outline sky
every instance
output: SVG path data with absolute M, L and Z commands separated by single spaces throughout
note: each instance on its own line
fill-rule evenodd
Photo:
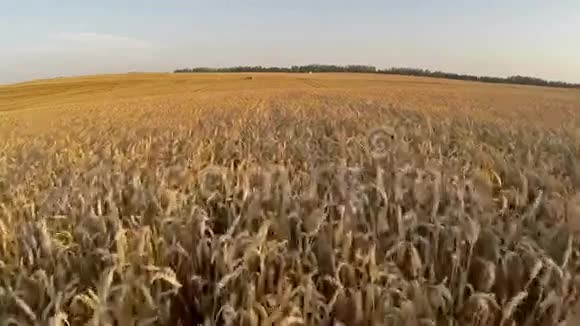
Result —
M 92 74 L 143 71 L 171 71 L 178 68 L 206 66 L 217 67 L 243 65 L 288 66 L 314 63 L 327 64 L 371 64 L 379 68 L 408 67 L 492 76 L 522 75 L 580 83 L 580 1 L 576 0 L 462 0 L 408 0 L 402 1 L 380 0 L 291 0 L 200 1 L 170 0 L 100 0 L 96 1 L 72 0 L 0 0 L 0 83 L 10 83 L 40 78 Z

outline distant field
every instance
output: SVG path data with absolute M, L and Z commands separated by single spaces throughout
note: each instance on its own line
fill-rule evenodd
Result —
M 424 78 L 363 74 L 128 74 L 55 79 L 0 86 L 0 325 L 409 325 L 557 325 L 569 317 L 580 287 L 580 175 L 579 90 L 491 84 Z
M 73 78 L 63 78 L 0 86 L 0 112 L 44 109 L 57 110 L 73 110 L 78 107 L 105 108 L 109 105 L 127 103 L 174 105 L 178 108 L 188 104 L 197 105 L 222 105 L 222 102 L 243 107 L 249 102 L 287 100 L 297 105 L 308 105 L 309 100 L 321 101 L 330 106 L 333 101 L 351 103 L 362 100 L 383 105 L 445 113 L 466 113 L 475 117 L 496 118 L 515 118 L 519 121 L 539 122 L 554 126 L 578 122 L 575 111 L 580 105 L 580 91 L 528 86 L 498 85 L 427 78 L 362 74 L 163 74 L 138 74 L 96 76 Z M 244 76 L 253 76 L 253 80 L 245 80 Z M 179 110 L 175 109 L 173 113 L 179 115 Z M 238 99 L 245 102 L 234 103 Z

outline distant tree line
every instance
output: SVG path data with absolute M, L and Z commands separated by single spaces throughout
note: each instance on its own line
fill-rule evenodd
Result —
M 292 66 L 290 69 L 291 72 L 296 72 L 300 73 L 309 72 L 341 72 L 364 73 L 377 73 L 377 68 L 373 66 L 367 65 L 348 65 L 344 66 L 336 65 L 327 65 L 311 64 L 313 65 L 297 66 Z
M 503 77 L 499 77 L 479 76 L 463 74 L 451 73 L 439 71 L 432 71 L 423 69 L 409 68 L 391 68 L 378 71 L 381 73 L 397 75 L 418 76 L 439 78 L 482 82 L 491 83 L 501 83 L 525 85 L 571 88 L 580 88 L 580 84 L 568 83 L 560 81 L 550 81 L 539 78 L 518 75 L 505 78 Z
M 490 83 L 500 83 L 554 87 L 571 88 L 580 88 L 580 84 L 569 83 L 558 81 L 550 81 L 539 78 L 525 76 L 495 77 L 470 75 L 427 70 L 428 69 L 404 68 L 390 68 L 381 70 L 369 65 L 332 65 L 313 64 L 309 65 L 284 67 L 242 66 L 219 68 L 215 68 L 203 67 L 180 69 L 173 71 L 176 73 L 206 73 L 217 72 L 226 73 L 230 72 L 247 73 L 273 72 L 302 73 L 341 72 L 364 73 L 374 73 L 395 75 L 416 76 L 483 82 Z
M 188 68 L 184 69 L 180 69 L 173 71 L 176 73 L 226 73 L 249 72 L 291 72 L 290 68 L 282 67 L 274 67 L 252 66 L 237 66 L 235 67 L 216 68 L 204 67 Z
M 348 65 L 344 66 L 336 65 L 327 65 L 311 64 L 311 65 L 284 67 L 274 67 L 252 66 L 241 66 L 221 68 L 214 68 L 202 67 L 186 69 L 181 69 L 175 70 L 175 73 L 196 73 L 219 72 L 223 73 L 232 72 L 292 72 L 296 73 L 315 72 L 348 72 L 371 73 L 376 73 L 377 71 L 376 67 L 365 65 Z

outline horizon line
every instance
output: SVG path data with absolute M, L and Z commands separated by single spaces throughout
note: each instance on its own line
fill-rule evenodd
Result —
M 427 75 L 428 74 L 445 74 L 466 77 L 490 79 L 500 79 L 505 82 L 499 81 L 494 83 L 516 84 L 521 85 L 549 87 L 559 87 L 555 85 L 533 85 L 510 82 L 509 79 L 519 77 L 535 79 L 540 80 L 549 84 L 561 84 L 563 88 L 571 88 L 575 89 L 580 88 L 580 82 L 568 82 L 560 80 L 550 79 L 528 75 L 520 74 L 500 76 L 480 75 L 476 74 L 451 72 L 437 69 L 406 67 L 402 66 L 398 67 L 394 66 L 380 68 L 374 65 L 368 64 L 332 64 L 310 63 L 312 64 L 283 66 L 271 65 L 229 65 L 207 66 L 196 66 L 189 68 L 178 68 L 171 70 L 139 70 L 81 74 L 60 75 L 30 79 L 13 82 L 0 82 L 0 87 L 52 80 L 56 79 L 107 76 L 134 74 L 164 74 L 187 73 L 300 73 L 307 73 L 303 71 L 291 71 L 293 67 L 303 68 L 306 67 L 340 67 L 344 68 L 351 67 L 366 67 L 375 69 L 375 71 L 321 71 L 312 73 L 352 73 L 375 74 L 385 74 L 431 78 L 470 81 L 489 83 L 483 80 L 479 80 L 463 79 L 439 76 Z M 239 69 L 241 68 L 285 69 L 290 71 L 220 71 L 218 70 Z M 406 74 L 402 72 L 404 70 L 427 73 L 424 75 L 416 75 Z M 186 70 L 207 69 L 216 71 L 188 71 Z M 400 72 L 389 72 L 396 70 Z

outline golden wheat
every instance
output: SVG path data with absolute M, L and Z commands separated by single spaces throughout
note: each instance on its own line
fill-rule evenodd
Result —
M 580 143 L 573 130 L 578 123 L 562 113 L 579 103 L 576 91 L 462 83 L 405 78 L 356 75 L 316 75 L 310 76 L 256 75 L 250 80 L 234 75 L 184 76 L 89 77 L 83 80 L 94 93 L 71 94 L 83 85 L 78 81 L 52 81 L 3 87 L 0 131 L 0 322 L 7 325 L 376 325 L 560 325 L 570 314 L 577 297 L 580 250 L 573 226 L 580 212 L 575 174 Z M 546 122 L 530 116 L 538 107 L 555 113 L 541 112 Z M 299 78 L 319 78 L 316 90 Z M 528 115 L 513 124 L 509 119 L 518 114 Z M 504 112 L 488 106 L 500 102 Z M 107 91 L 109 83 L 118 83 L 118 88 Z M 41 91 L 57 92 L 46 99 Z M 541 99 L 540 91 L 555 103 Z M 530 93 L 534 101 L 523 100 Z

